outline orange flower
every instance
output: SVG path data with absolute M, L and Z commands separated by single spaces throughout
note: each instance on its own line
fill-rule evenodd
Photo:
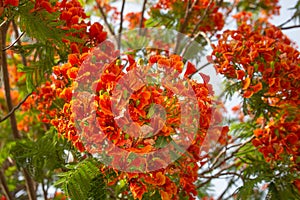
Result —
M 165 58 L 161 58 L 157 61 L 158 67 L 164 68 L 167 67 L 170 67 L 171 64 L 169 60 Z
M 160 185 L 164 185 L 166 181 L 166 178 L 164 174 L 161 173 L 163 172 L 159 172 L 155 174 L 155 178 L 154 179 L 155 183 L 153 184 Z
M 243 82 L 243 88 L 241 89 L 245 90 L 248 89 L 249 85 L 250 87 L 251 80 L 248 76 Z
M 263 130 L 261 129 L 258 129 L 254 130 L 254 135 L 257 137 L 259 137 L 263 135 Z
M 147 188 L 146 187 L 143 183 L 139 182 L 137 182 L 134 180 L 130 182 L 130 189 L 132 193 L 134 198 L 138 198 L 140 200 L 142 199 L 144 193 L 147 192 Z
M 261 89 L 262 91 L 262 83 L 260 82 L 255 85 L 250 88 L 253 90 L 253 93 L 256 93 L 260 91 Z
M 253 91 L 248 90 L 244 92 L 243 97 L 248 98 L 249 98 L 253 95 Z
M 72 89 L 70 88 L 65 88 L 60 94 L 60 98 L 63 98 L 67 100 L 68 102 L 71 101 L 72 97 Z
M 159 190 L 161 197 L 162 200 L 171 200 L 171 198 L 168 193 L 162 190 Z

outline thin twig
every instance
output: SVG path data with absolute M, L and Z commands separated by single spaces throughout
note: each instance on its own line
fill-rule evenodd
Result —
M 5 51 L 13 47 L 21 38 L 25 33 L 26 32 L 22 32 L 16 39 L 13 43 L 3 49 L 3 51 Z
M 213 2 L 213 0 L 210 0 L 210 1 L 205 10 L 204 11 L 203 15 L 201 15 L 201 16 L 195 27 L 192 32 L 191 36 L 193 36 L 196 32 L 200 26 L 203 20 L 206 16 L 208 12 L 209 8 Z
M 0 28 L 2 28 L 2 27 L 7 21 L 8 20 L 4 20 L 0 25 Z
M 190 8 L 192 5 L 191 4 L 191 0 L 188 0 L 188 2 L 184 18 L 184 21 L 180 29 L 180 32 L 182 32 L 186 27 L 188 20 L 190 16 L 191 11 Z
M 44 200 L 48 200 L 48 193 L 46 187 L 44 183 L 44 180 L 42 180 L 42 184 L 41 182 L 43 194 L 44 198 Z
M 200 31 L 193 37 L 191 37 L 193 38 L 189 40 L 189 41 L 184 47 L 181 54 L 183 57 L 184 55 L 188 49 L 189 47 L 192 43 L 193 42 L 195 41 L 197 37 L 201 35 L 207 42 L 209 46 L 211 46 L 211 42 L 207 35 L 202 31 Z
M 289 19 L 284 22 L 278 26 L 280 28 L 292 21 L 296 16 L 297 18 L 297 14 L 299 13 L 295 12 L 297 13 L 293 13 L 295 14 Z
M 120 24 L 119 29 L 118 44 L 118 49 L 120 49 L 121 45 L 121 41 L 123 26 L 123 21 L 124 9 L 126 0 L 122 0 L 122 3 L 120 15 Z
M 139 34 L 141 34 L 141 30 L 143 27 L 144 15 L 146 8 L 147 0 L 144 0 L 141 14 L 141 18 L 139 26 L 140 30 L 139 29 Z
M 2 170 L 1 168 L 0 171 L 0 177 L 1 189 L 5 196 L 7 200 L 13 200 L 13 198 L 10 192 L 9 191 L 5 176 L 3 171 Z
M 205 64 L 198 69 L 193 73 L 188 76 L 188 78 L 192 78 L 195 74 L 199 73 L 200 71 L 212 63 L 207 63 Z
M 108 22 L 107 17 L 103 9 L 98 1 L 96 1 L 98 9 L 99 9 L 101 15 L 102 15 L 104 22 L 108 29 L 111 35 L 115 36 L 115 32 L 114 31 Z
M 189 0 L 187 4 L 186 10 L 185 13 L 184 20 L 181 26 L 180 27 L 179 32 L 181 33 L 185 33 L 183 32 L 186 27 L 188 23 L 187 23 L 190 16 L 190 14 L 192 10 L 191 8 L 192 8 L 194 4 L 192 6 L 191 4 L 191 0 Z M 180 45 L 180 41 L 182 36 L 181 34 L 178 34 L 176 39 L 176 43 L 174 51 L 175 53 L 177 52 Z
M 294 26 L 281 27 L 280 29 L 282 30 L 286 30 L 296 28 L 300 28 L 300 25 L 292 25 Z
M 231 171 L 223 173 L 222 172 L 228 169 L 230 169 L 228 168 L 227 167 L 223 169 L 219 172 L 214 175 L 208 176 L 198 176 L 201 178 L 207 179 L 218 178 L 222 176 L 234 175 L 240 177 L 241 177 L 241 175 L 235 172 Z M 230 165 L 230 167 L 231 169 L 232 165 Z
M 184 18 L 184 21 L 180 29 L 180 31 L 182 34 L 185 29 L 188 23 L 188 21 L 190 17 L 194 7 L 198 2 L 199 0 L 194 1 L 192 5 L 191 2 L 191 0 L 189 0 L 188 3 Z
M 227 186 L 224 190 L 219 196 L 217 199 L 218 200 L 222 200 L 224 196 L 228 191 L 231 186 L 232 186 L 235 181 L 234 182 L 234 177 L 232 177 L 229 181 L 228 185 Z
M 27 94 L 22 101 L 21 101 L 14 107 L 12 108 L 14 109 L 10 110 L 10 112 L 4 117 L 0 119 L 0 123 L 7 119 L 8 118 L 18 109 L 19 109 L 22 104 L 31 96 L 32 92 L 28 94 Z
M 207 177 L 206 176 L 207 180 L 202 183 L 201 184 L 197 186 L 197 188 L 201 188 L 202 187 L 208 183 L 213 179 L 215 178 L 219 178 L 219 176 L 229 175 L 233 173 L 232 172 L 222 173 L 222 172 L 231 168 L 235 166 L 236 164 L 237 163 L 233 163 L 223 168 L 218 172 L 214 175 Z M 201 178 L 201 175 L 200 176 Z
M 9 111 L 13 109 L 13 105 L 12 100 L 10 93 L 11 90 L 10 85 L 8 68 L 7 61 L 7 56 L 6 51 L 1 51 L 0 54 L 0 63 L 2 68 L 5 94 L 6 102 Z M 24 167 L 22 171 L 25 181 L 28 197 L 29 200 L 36 200 L 36 194 L 35 185 L 33 180 L 30 176 L 28 172 Z M 13 136 L 16 140 L 21 139 L 21 136 L 17 128 L 17 122 L 16 117 L 14 112 L 9 116 L 10 118 L 10 122 Z M 6 37 L 8 28 L 10 23 L 8 23 L 1 27 L 0 42 L 0 49 L 4 49 L 3 48 L 6 42 Z
M 228 157 L 224 158 L 225 159 L 221 161 L 223 162 L 219 162 L 219 165 L 216 158 L 211 165 L 211 167 L 208 167 L 210 168 L 204 171 L 199 174 L 200 176 L 211 172 L 215 169 L 217 169 L 219 167 L 225 162 L 229 160 L 235 156 L 239 151 L 240 149 L 250 142 L 251 142 L 254 137 L 253 135 L 251 138 L 250 138 L 244 142 L 238 145 L 238 148 L 233 151 Z M 220 154 L 222 154 L 219 156 L 220 158 L 223 153 L 223 150 Z
M 14 31 L 15 31 L 16 38 L 20 37 L 19 36 L 19 32 L 18 27 L 14 20 L 12 22 Z M 26 57 L 24 54 L 24 52 L 20 52 L 20 53 L 22 60 L 22 64 L 25 66 L 27 66 L 27 62 Z M 20 40 L 18 40 L 18 45 L 21 46 L 22 44 Z
M 201 15 L 201 16 L 193 30 L 191 36 L 192 38 L 184 48 L 183 51 L 182 55 L 184 55 L 184 54 L 187 50 L 190 45 L 198 36 L 202 35 L 210 46 L 211 42 L 210 40 L 205 33 L 201 31 L 199 32 L 195 35 L 196 32 L 199 28 L 203 20 L 206 16 L 209 8 L 210 6 L 213 2 L 213 0 L 210 0 L 210 1 L 205 10 L 204 11 L 203 15 Z M 183 26 L 180 28 L 185 28 L 187 24 L 188 19 L 191 13 L 194 6 L 196 5 L 197 1 L 195 1 L 191 8 L 190 7 L 189 12 L 187 12 L 185 16 Z M 178 35 L 175 48 L 175 52 L 177 52 L 179 47 L 179 41 L 181 36 L 179 35 Z

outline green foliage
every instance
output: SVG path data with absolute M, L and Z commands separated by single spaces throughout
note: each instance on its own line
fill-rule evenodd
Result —
M 103 191 L 105 191 L 105 183 L 102 174 L 99 174 L 91 180 L 90 184 L 90 188 L 88 192 L 88 200 L 102 200 L 107 199 L 107 194 Z M 116 194 L 118 194 L 117 192 Z
M 268 5 L 263 1 L 253 0 L 242 0 L 241 2 L 240 0 L 237 6 L 238 11 L 242 11 L 242 10 L 251 12 L 258 15 L 261 10 L 268 10 L 272 9 L 272 7 Z
M 300 196 L 298 192 L 294 187 L 293 185 L 289 183 L 284 181 L 282 182 L 276 181 L 278 182 L 271 182 L 269 185 L 268 189 L 268 193 L 266 197 L 266 200 L 291 200 L 300 199 Z
M 16 142 L 12 141 L 11 142 L 1 143 L 0 150 L 0 166 L 2 166 L 2 165 L 9 156 L 12 148 L 16 145 Z
M 173 14 L 171 16 L 170 13 L 164 13 L 159 10 L 153 10 L 152 9 L 151 14 L 152 17 L 148 19 L 145 23 L 146 27 L 156 27 L 164 25 L 167 28 L 173 28 L 178 24 L 177 20 Z
M 36 88 L 40 83 L 44 81 L 45 74 L 51 74 L 52 67 L 59 62 L 65 62 L 67 59 L 68 52 L 66 44 L 62 42 L 63 37 L 71 40 L 75 38 L 66 37 L 66 31 L 58 28 L 63 25 L 63 21 L 58 20 L 60 13 L 58 12 L 48 13 L 47 11 L 31 12 L 34 7 L 34 2 L 29 1 L 21 5 L 15 13 L 15 18 L 17 23 L 22 31 L 25 32 L 27 37 L 25 39 L 31 43 L 24 45 L 15 45 L 14 50 L 22 55 L 31 59 L 30 66 L 18 65 L 18 70 L 26 73 L 26 83 L 28 92 L 30 92 Z M 56 53 L 59 55 L 59 59 L 55 58 Z
M 59 174 L 60 179 L 55 183 L 56 186 L 60 186 L 71 199 L 76 200 L 88 199 L 92 200 L 101 199 L 98 197 L 105 197 L 106 195 L 105 184 L 96 162 L 92 159 L 86 159 L 76 164 L 71 164 L 66 166 L 68 171 Z
M 268 184 L 268 193 L 266 197 L 267 200 L 272 200 L 274 199 L 279 200 L 288 199 L 286 200 L 298 199 L 300 198 L 299 194 L 296 189 L 292 184 L 293 180 L 300 175 L 295 173 L 291 173 L 291 169 L 288 163 L 288 158 L 286 158 L 282 161 L 270 162 L 266 162 L 262 154 L 257 151 L 250 143 L 249 146 L 241 149 L 237 155 L 238 158 L 244 162 L 247 166 L 243 171 L 243 178 L 244 182 L 243 186 L 239 187 L 236 192 L 239 199 L 261 199 L 265 195 L 265 191 L 261 190 L 262 184 Z M 251 145 L 252 147 L 252 152 L 251 149 Z
M 42 182 L 45 177 L 49 177 L 53 174 L 55 169 L 63 168 L 65 163 L 66 155 L 64 151 L 68 146 L 67 142 L 61 139 L 57 138 L 57 136 L 54 128 L 51 128 L 45 135 L 39 138 L 35 141 L 29 139 L 25 139 L 17 141 L 15 146 L 12 148 L 11 152 L 16 163 L 19 168 L 26 168 L 34 178 L 37 182 Z

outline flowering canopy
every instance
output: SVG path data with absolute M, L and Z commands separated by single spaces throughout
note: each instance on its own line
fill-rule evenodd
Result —
M 1 0 L 0 4 L 1 32 L 1 79 L 0 98 L 1 120 L 0 192 L 1 199 L 14 199 L 21 193 L 22 198 L 33 200 L 41 196 L 47 199 L 191 199 L 237 198 L 242 199 L 267 197 L 273 199 L 300 199 L 300 127 L 299 100 L 300 58 L 297 46 L 283 33 L 286 23 L 299 16 L 298 1 L 293 17 L 277 27 L 269 22 L 270 17 L 281 14 L 278 0 L 225 1 L 203 0 L 172 0 L 144 1 L 140 12 L 126 12 L 126 1 L 122 1 L 120 10 L 112 1 L 42 0 L 31 1 L 21 0 Z M 208 188 L 214 185 L 212 181 L 221 177 L 229 178 L 224 192 L 210 193 Z M 223 77 L 225 88 L 221 94 L 216 90 L 214 72 Z M 228 112 L 226 101 L 237 94 L 241 103 Z M 230 19 L 236 21 L 236 26 L 231 30 L 225 30 Z M 211 46 L 212 52 L 204 62 L 205 46 Z M 97 16 L 99 11 L 101 19 L 95 23 L 88 15 Z M 63 190 L 51 195 L 52 187 Z M 233 182 L 242 184 L 234 187 Z

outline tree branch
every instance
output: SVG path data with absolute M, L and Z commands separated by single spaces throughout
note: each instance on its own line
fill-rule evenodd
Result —
M 122 3 L 120 15 L 120 24 L 119 29 L 118 44 L 118 49 L 120 49 L 121 45 L 122 30 L 123 28 L 123 21 L 124 9 L 126 0 L 122 0 Z
M 202 183 L 201 184 L 197 186 L 197 188 L 201 188 L 202 187 L 208 183 L 213 179 L 215 178 L 219 178 L 220 176 L 229 175 L 235 175 L 237 174 L 233 172 L 229 172 L 223 173 L 222 172 L 231 168 L 235 166 L 237 164 L 233 162 L 233 163 L 223 168 L 218 172 L 216 174 L 209 176 L 204 176 L 202 175 L 198 176 L 200 177 L 208 179 Z
M 4 173 L 1 169 L 0 172 L 0 177 L 1 189 L 5 196 L 7 200 L 13 200 L 13 198 L 10 192 L 9 191 L 6 180 L 4 174 Z
M 25 33 L 26 32 L 23 32 L 19 35 L 18 36 L 14 42 L 8 46 L 3 49 L 3 51 L 5 51 L 9 49 L 15 45 L 21 38 Z
M 44 198 L 44 200 L 48 200 L 48 192 L 45 185 L 43 179 L 41 185 L 42 185 L 42 189 Z
M 196 1 L 192 4 L 191 5 L 191 0 L 189 0 L 187 4 L 186 11 L 185 10 L 184 20 L 181 26 L 180 27 L 179 32 L 182 33 L 183 33 L 183 32 L 186 27 L 188 23 L 187 23 L 190 16 L 190 14 L 192 11 L 193 6 L 194 6 L 197 1 Z M 176 43 L 174 51 L 175 53 L 177 52 L 180 45 L 180 42 L 182 35 L 178 34 L 177 36 Z
M 1 119 L 0 118 L 0 123 L 2 122 L 11 116 L 16 110 L 20 108 L 20 106 L 32 95 L 32 91 L 31 93 L 27 94 L 22 101 L 20 101 L 15 107 L 14 106 L 12 110 L 10 110 L 10 111 L 6 116 Z
M 141 30 L 143 27 L 144 15 L 146 8 L 147 0 L 144 0 L 141 14 L 141 18 L 139 26 L 140 30 L 139 29 L 139 34 L 141 34 Z
M 35 188 L 33 179 L 30 176 L 28 172 L 24 167 L 22 170 L 24 177 L 27 191 L 29 198 L 29 200 L 35 200 L 37 199 L 36 196 Z
M 192 43 L 193 42 L 195 41 L 197 37 L 201 35 L 206 41 L 207 42 L 209 46 L 211 46 L 211 42 L 209 38 L 207 36 L 203 31 L 199 31 L 193 38 L 189 40 L 189 41 L 184 47 L 181 54 L 183 57 L 184 55 L 188 49 L 189 47 Z
M 6 51 L 1 51 L 0 54 L 0 62 L 3 73 L 3 78 L 5 94 L 6 101 L 8 109 L 9 111 L 13 110 L 13 106 L 11 97 L 10 92 L 11 88 L 10 87 L 9 75 L 8 71 L 7 58 Z M 34 183 L 29 174 L 27 170 L 23 168 L 22 170 L 24 177 L 26 185 L 29 200 L 36 200 L 36 195 L 35 190 Z M 18 131 L 17 127 L 17 123 L 15 114 L 14 112 L 9 116 L 10 118 L 10 122 L 13 135 L 15 139 L 21 139 L 21 136 Z M 10 23 L 6 23 L 1 27 L 0 40 L 0 48 L 1 50 L 5 46 L 6 42 L 7 31 Z
M 5 51 L 2 51 L 0 54 L 1 54 L 1 58 L 0 59 L 3 76 L 4 87 L 6 102 L 7 106 L 9 111 L 13 109 L 12 98 L 11 100 L 10 89 L 11 91 L 10 85 L 8 68 L 7 63 L 7 56 Z M 9 26 L 9 23 L 8 23 L 1 27 L 0 42 L 0 49 L 3 49 L 3 46 L 5 46 L 6 40 L 7 31 Z M 10 120 L 13 136 L 18 139 L 22 137 L 18 134 L 16 118 L 14 114 L 14 113 L 10 115 Z
M 205 64 L 198 69 L 196 69 L 198 70 L 188 76 L 188 78 L 192 78 L 195 74 L 199 73 L 200 71 L 212 63 L 207 63 Z
M 292 25 L 294 26 L 281 27 L 280 29 L 282 30 L 286 30 L 296 28 L 300 28 L 300 25 Z
M 16 38 L 20 37 L 19 36 L 19 31 L 17 25 L 14 20 L 12 22 L 14 31 L 15 31 Z M 20 53 L 22 60 L 22 64 L 25 66 L 27 66 L 27 61 L 25 56 L 23 52 Z M 19 46 L 20 46 L 22 45 L 20 40 L 17 41 Z
M 232 177 L 229 182 L 227 186 L 222 193 L 221 193 L 217 199 L 218 200 L 222 200 L 224 196 L 230 187 L 233 185 L 234 181 L 234 177 Z
M 196 32 L 200 26 L 200 25 L 205 17 L 206 17 L 208 10 L 210 6 L 213 2 L 213 0 L 210 0 L 210 1 L 205 10 L 204 11 L 203 15 L 201 15 L 201 16 L 195 27 L 192 32 L 191 36 L 193 37 L 193 36 Z
M 292 21 L 297 15 L 297 11 L 295 14 L 294 12 L 294 15 L 289 19 L 284 22 L 278 26 L 280 28 Z
M 219 168 L 224 163 L 232 158 L 238 153 L 240 149 L 250 142 L 251 142 L 254 137 L 253 135 L 252 137 L 240 144 L 236 145 L 234 145 L 225 149 L 225 150 L 220 152 L 216 159 L 214 159 L 214 160 L 209 168 L 210 169 L 208 169 L 204 171 L 199 174 L 200 176 L 211 172 L 215 169 Z M 224 158 L 225 159 L 218 163 L 219 159 L 229 148 L 233 148 L 234 147 L 239 147 L 232 152 L 231 153 L 228 157 Z
M 96 1 L 96 3 L 101 15 L 102 15 L 104 22 L 108 29 L 111 35 L 115 36 L 115 32 L 114 31 L 108 22 L 107 17 L 103 9 L 98 1 Z
M 6 22 L 7 24 L 7 20 L 5 20 L 0 24 L 0 28 L 2 28 L 5 24 Z

